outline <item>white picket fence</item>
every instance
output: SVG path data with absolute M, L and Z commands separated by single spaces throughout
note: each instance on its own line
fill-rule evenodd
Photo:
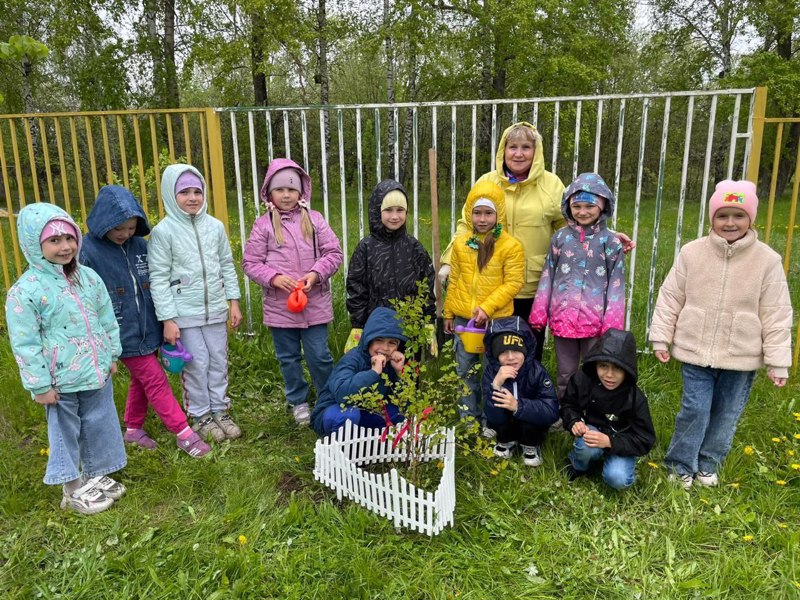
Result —
M 395 527 L 405 527 L 431 536 L 437 534 L 447 525 L 452 525 L 455 505 L 455 434 L 453 429 L 441 430 L 436 443 L 430 443 L 430 437 L 420 448 L 422 461 L 442 460 L 444 464 L 439 484 L 433 493 L 418 488 L 399 475 L 394 467 L 389 473 L 377 474 L 363 470 L 360 465 L 398 461 L 407 459 L 406 437 L 392 449 L 394 429 L 385 441 L 381 441 L 382 430 L 363 428 L 348 421 L 338 431 L 316 442 L 314 475 L 317 480 L 336 491 L 338 500 L 345 496 L 366 508 L 394 522 Z

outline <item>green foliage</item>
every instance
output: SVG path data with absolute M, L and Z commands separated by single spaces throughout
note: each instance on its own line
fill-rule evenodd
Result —
M 156 181 L 156 168 L 151 165 L 145 169 L 144 176 L 144 180 L 145 190 L 148 198 L 157 198 Z M 130 191 L 136 198 L 141 200 L 142 196 L 142 189 L 139 166 L 135 163 L 129 170 Z M 158 174 L 162 173 L 166 167 L 172 164 L 186 163 L 187 160 L 185 156 L 176 157 L 173 161 L 170 157 L 168 149 L 162 148 L 159 154 Z M 123 185 L 117 175 L 113 174 L 114 183 L 118 185 Z M 157 218 L 150 223 L 153 224 L 158 220 Z

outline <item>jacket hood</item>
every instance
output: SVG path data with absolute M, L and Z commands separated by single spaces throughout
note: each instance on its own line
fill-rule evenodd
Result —
M 108 185 L 100 189 L 94 205 L 86 221 L 89 234 L 101 240 L 112 229 L 131 218 L 138 219 L 134 235 L 143 237 L 150 233 L 150 227 L 146 216 L 142 208 L 130 191 L 123 187 L 116 185 Z
M 395 310 L 385 307 L 377 307 L 369 316 L 365 324 L 359 344 L 359 349 L 368 354 L 369 345 L 375 338 L 389 338 L 398 339 L 404 343 L 407 339 L 402 330 L 400 321 Z
M 17 219 L 17 230 L 19 245 L 30 267 L 40 270 L 46 270 L 59 274 L 63 274 L 63 267 L 50 262 L 45 259 L 41 250 L 40 239 L 41 233 L 48 222 L 54 219 L 60 219 L 68 222 L 74 226 L 78 234 L 78 254 L 82 245 L 82 236 L 80 228 L 67 212 L 57 206 L 47 203 L 36 203 L 27 205 L 21 210 Z
M 509 183 L 504 162 L 505 151 L 508 134 L 514 128 L 518 126 L 522 126 L 530 128 L 534 134 L 536 141 L 533 161 L 527 179 L 521 182 L 521 185 L 538 180 L 542 176 L 545 171 L 545 159 L 541 140 L 541 136 L 535 126 L 528 122 L 522 121 L 513 124 L 504 130 L 497 148 L 495 162 L 496 172 L 505 183 Z
M 582 369 L 589 377 L 597 378 L 596 369 L 593 363 L 600 362 L 608 362 L 619 366 L 631 377 L 632 383 L 636 383 L 638 378 L 637 357 L 637 348 L 635 338 L 632 332 L 615 329 L 608 329 L 587 353 L 583 362 Z
M 580 174 L 568 187 L 563 194 L 561 207 L 562 213 L 566 220 L 572 225 L 577 225 L 572 215 L 570 204 L 570 198 L 575 194 L 582 191 L 587 191 L 605 199 L 605 205 L 599 217 L 600 222 L 607 220 L 613 213 L 616 200 L 614 195 L 600 175 L 589 172 Z
M 182 221 L 191 222 L 191 216 L 180 208 L 177 203 L 175 191 L 175 186 L 180 176 L 186 171 L 190 171 L 200 178 L 203 186 L 203 204 L 201 208 L 197 213 L 196 218 L 206 216 L 208 207 L 207 194 L 207 183 L 200 171 L 191 165 L 183 164 L 173 164 L 166 167 L 162 175 L 161 184 L 162 199 L 166 213 L 170 216 Z
M 464 212 L 467 217 L 470 229 L 472 229 L 471 215 L 475 204 L 479 199 L 484 198 L 491 200 L 495 205 L 497 212 L 497 222 L 504 226 L 507 224 L 506 215 L 505 194 L 501 187 L 491 181 L 486 180 L 482 181 L 478 181 L 471 189 L 466 200 Z
M 268 185 L 273 176 L 279 171 L 286 168 L 292 168 L 298 171 L 301 175 L 302 187 L 301 200 L 305 200 L 310 206 L 312 189 L 312 184 L 310 176 L 295 162 L 290 159 L 284 158 L 275 158 L 269 165 L 260 192 L 260 197 L 263 203 L 267 204 L 268 198 Z
M 400 191 L 408 198 L 406 191 L 400 183 L 394 180 L 388 179 L 380 182 L 371 193 L 368 204 L 368 217 L 370 233 L 379 237 L 387 238 L 401 236 L 406 233 L 406 224 L 393 231 L 388 230 L 381 221 L 381 207 L 383 200 L 388 193 L 394 190 Z
M 516 316 L 511 316 L 492 320 L 489 323 L 484 338 L 485 356 L 488 364 L 495 366 L 499 365 L 498 359 L 493 356 L 491 349 L 494 338 L 499 335 L 511 333 L 521 336 L 527 349 L 525 361 L 525 365 L 529 366 L 535 361 L 536 341 L 528 323 L 520 317 Z

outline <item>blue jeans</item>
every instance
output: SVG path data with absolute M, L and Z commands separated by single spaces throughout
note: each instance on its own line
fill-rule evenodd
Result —
M 45 405 L 50 451 L 44 481 L 48 485 L 57 485 L 72 481 L 83 475 L 93 477 L 112 473 L 125 467 L 127 460 L 119 420 L 114 403 L 112 381 L 110 376 L 103 387 L 97 390 L 61 393 L 57 404 Z
M 584 472 L 588 470 L 591 462 L 605 459 L 602 472 L 603 480 L 612 488 L 619 490 L 632 486 L 635 480 L 635 469 L 637 457 L 608 454 L 601 448 L 588 447 L 582 437 L 576 437 L 569 458 L 575 471 Z M 589 429 L 597 431 L 595 427 L 588 425 Z
M 675 420 L 675 429 L 665 459 L 666 466 L 680 475 L 693 475 L 698 471 L 717 473 L 729 452 L 738 421 L 747 402 L 756 371 L 736 371 L 697 366 L 683 363 L 682 367 L 683 383 L 683 394 L 681 406 Z
M 292 406 L 308 402 L 309 386 L 305 379 L 301 359 L 304 355 L 317 395 L 321 393 L 331 373 L 333 366 L 333 360 L 329 350 L 327 323 L 304 328 L 270 328 L 276 354 L 284 381 L 284 389 L 287 402 Z
M 481 361 L 483 354 L 474 354 L 466 352 L 459 335 L 454 334 L 454 351 L 456 362 L 456 372 L 465 382 L 470 392 L 458 399 L 459 413 L 462 419 L 470 415 L 478 420 L 482 416 L 481 403 L 480 376 L 479 378 L 480 368 L 475 368 Z M 453 325 L 466 325 L 468 320 L 461 317 L 455 317 Z
M 383 428 L 386 424 L 385 416 L 369 412 L 354 406 L 347 406 L 343 409 L 340 405 L 331 405 L 323 413 L 323 436 L 327 436 L 336 431 L 349 420 L 355 425 L 368 428 Z M 396 424 L 404 420 L 404 416 L 400 414 L 397 406 L 387 402 L 386 407 L 391 423 Z

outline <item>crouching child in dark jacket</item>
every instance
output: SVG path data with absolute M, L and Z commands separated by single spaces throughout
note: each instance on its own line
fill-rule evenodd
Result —
M 377 428 L 404 420 L 397 406 L 391 402 L 391 385 L 397 382 L 406 362 L 402 345 L 408 340 L 401 330 L 401 322 L 393 309 L 378 306 L 370 315 L 366 322 L 358 346 L 347 352 L 335 366 L 324 389 L 318 399 L 311 416 L 311 425 L 320 437 L 336 431 L 349 420 L 362 427 Z M 384 415 L 378 415 L 359 408 L 349 401 L 349 397 L 368 390 L 377 384 L 377 390 L 385 400 Z M 383 374 L 388 376 L 390 386 L 384 381 Z
M 486 365 L 482 380 L 482 392 L 486 402 L 484 410 L 487 426 L 497 432 L 494 454 L 501 458 L 510 458 L 516 446 L 520 444 L 525 465 L 537 467 L 542 464 L 540 447 L 550 426 L 558 419 L 558 405 L 552 380 L 546 370 L 535 358 L 536 341 L 527 323 L 519 317 L 507 317 L 493 320 L 489 324 L 484 338 Z
M 610 328 L 588 352 L 581 368 L 571 377 L 561 404 L 561 414 L 565 430 L 571 432 L 575 439 L 568 469 L 570 481 L 586 473 L 592 461 L 603 461 L 603 480 L 614 489 L 624 489 L 634 484 L 636 459 L 648 453 L 655 443 L 655 434 L 646 397 L 637 385 L 637 359 L 635 338 L 631 332 Z

